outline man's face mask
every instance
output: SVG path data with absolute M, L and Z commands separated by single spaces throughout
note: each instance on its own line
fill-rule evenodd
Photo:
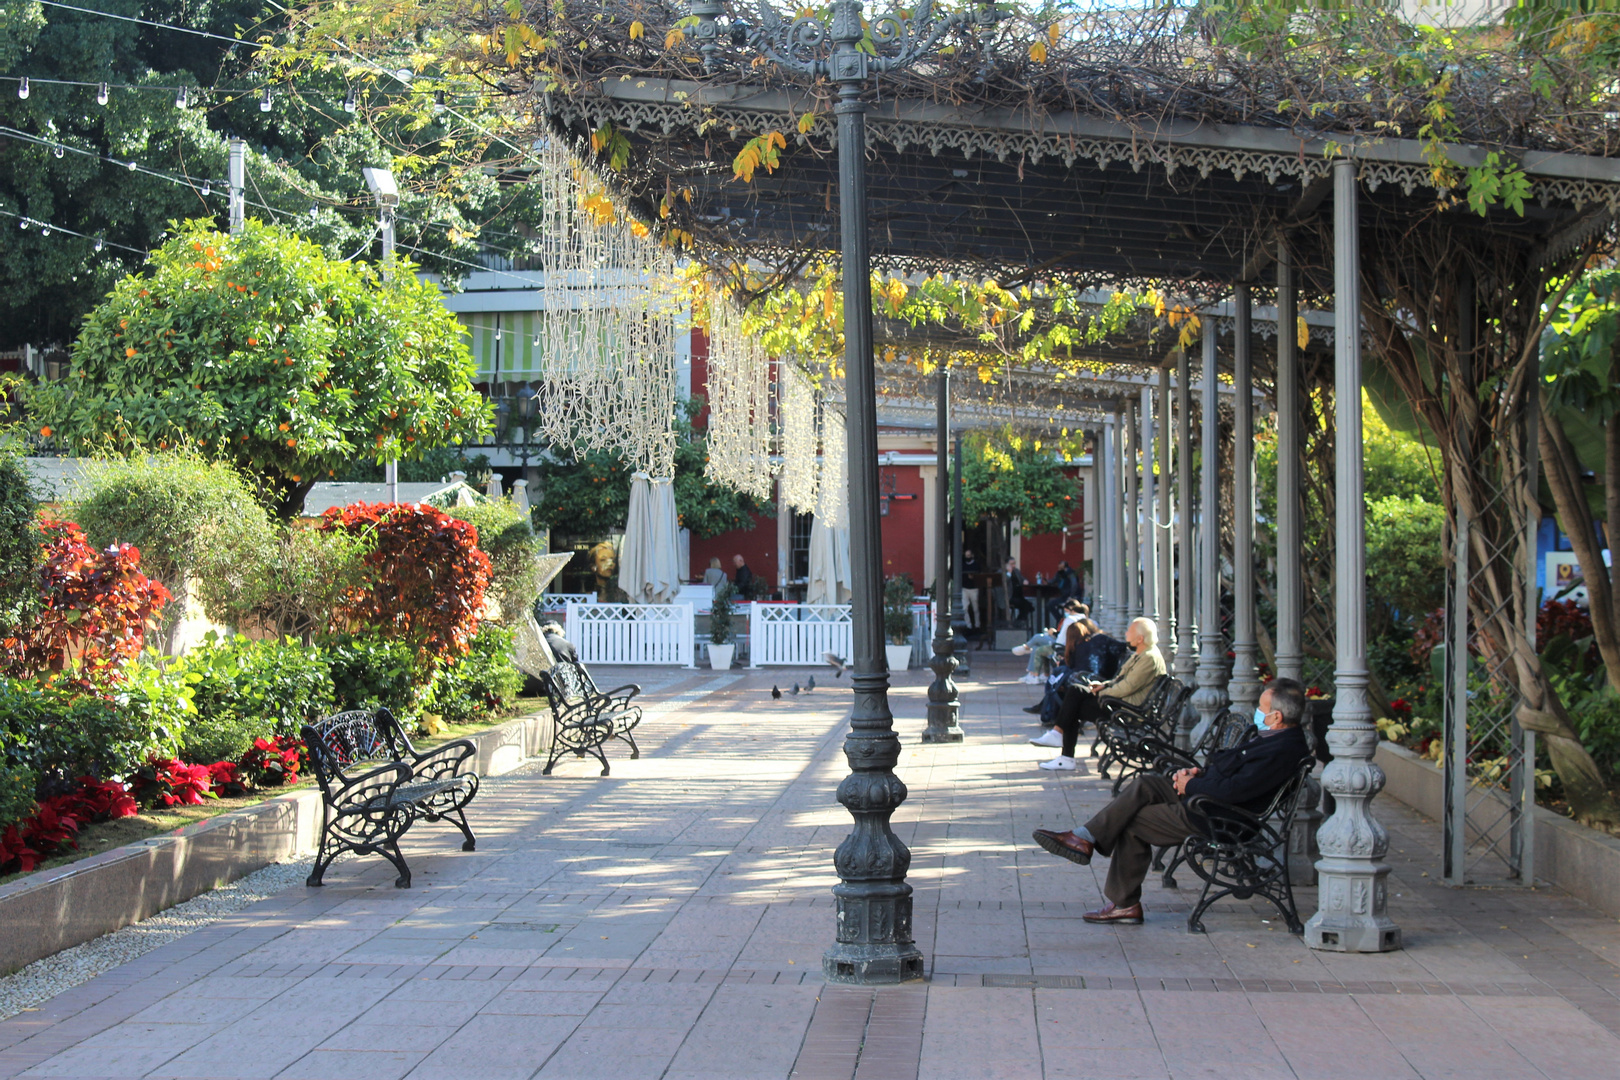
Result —
M 1269 730 L 1269 726 L 1266 721 L 1267 712 L 1257 707 L 1254 713 L 1254 721 L 1255 725 L 1260 731 L 1264 732 Z

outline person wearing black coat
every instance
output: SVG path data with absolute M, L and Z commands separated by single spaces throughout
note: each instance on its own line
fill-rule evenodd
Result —
M 1033 837 L 1044 850 L 1077 863 L 1088 864 L 1094 851 L 1111 858 L 1103 892 L 1108 904 L 1083 916 L 1086 922 L 1137 924 L 1142 923 L 1141 888 L 1150 867 L 1153 846 L 1179 845 L 1197 831 L 1185 805 L 1187 799 L 1200 795 L 1256 813 L 1263 811 L 1282 786 L 1294 778 L 1311 752 L 1300 725 L 1305 711 L 1305 688 L 1293 679 L 1276 679 L 1266 685 L 1255 714 L 1256 725 L 1264 727 L 1260 737 L 1212 754 L 1204 768 L 1184 769 L 1170 777 L 1145 773 L 1133 779 L 1109 805 L 1084 825 L 1068 832 L 1036 829 Z

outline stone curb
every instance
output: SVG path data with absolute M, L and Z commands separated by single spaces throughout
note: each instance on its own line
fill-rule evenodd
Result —
M 1620 916 L 1620 841 L 1539 806 L 1534 808 L 1534 875 L 1537 880 L 1548 882 L 1611 916 Z M 1436 821 L 1443 813 L 1444 780 L 1441 769 L 1407 749 L 1382 740 L 1378 745 L 1375 760 L 1387 776 L 1384 792 Z
M 314 851 L 321 814 L 320 790 L 313 788 L 276 798 L 95 855 L 54 870 L 38 873 L 0 888 L 0 974 L 12 972 L 32 962 L 149 917 L 169 907 L 253 872 L 274 861 Z M 549 713 L 518 718 L 468 737 L 477 745 L 476 770 L 480 775 L 500 775 L 518 767 L 529 757 L 543 752 L 549 729 Z

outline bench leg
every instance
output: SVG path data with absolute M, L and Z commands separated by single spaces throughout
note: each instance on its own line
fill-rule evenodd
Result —
M 322 887 L 324 871 L 330 864 L 337 852 L 328 853 L 325 831 L 323 828 L 311 873 L 306 880 L 306 887 Z
M 617 738 L 621 739 L 627 742 L 632 751 L 631 756 L 632 760 L 639 759 L 639 749 L 635 741 L 631 731 L 628 729 L 617 734 Z
M 400 873 L 396 881 L 396 888 L 406 889 L 411 887 L 412 877 L 411 872 L 402 854 L 399 849 L 397 840 L 390 840 L 380 849 L 380 853 L 392 863 Z
M 457 809 L 453 817 L 447 817 L 462 833 L 465 839 L 461 850 L 470 852 L 476 850 L 476 839 L 465 816 L 464 807 Z

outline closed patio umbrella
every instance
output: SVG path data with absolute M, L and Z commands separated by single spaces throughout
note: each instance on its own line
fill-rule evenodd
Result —
M 845 604 L 850 602 L 852 590 L 849 550 L 849 532 L 847 528 L 826 526 L 818 516 L 813 520 L 809 544 L 809 570 L 806 602 L 810 604 Z
M 626 529 L 620 553 L 619 585 L 634 604 L 667 603 L 673 599 L 680 586 L 679 559 L 679 532 L 672 482 L 669 478 L 650 479 L 645 473 L 633 473 Z

